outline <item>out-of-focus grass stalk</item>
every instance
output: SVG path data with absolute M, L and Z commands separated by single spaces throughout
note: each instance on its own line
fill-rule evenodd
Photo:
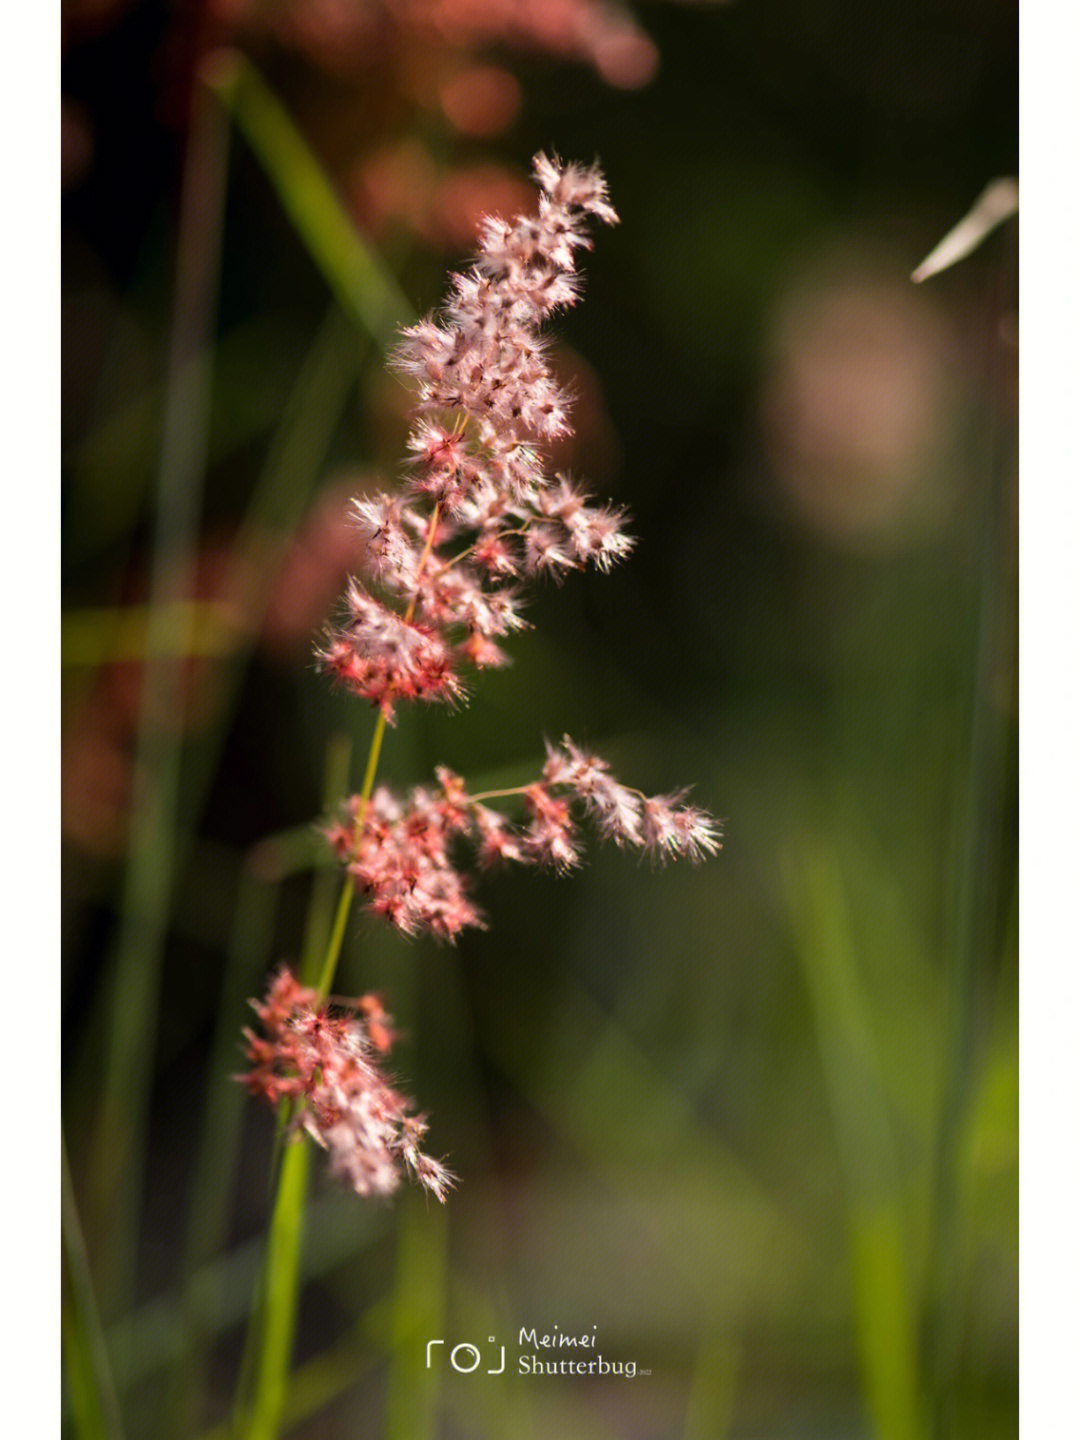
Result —
M 446 1303 L 448 1256 L 448 1218 L 444 1206 L 430 1207 L 426 1196 L 411 1194 L 404 1198 L 398 1211 L 396 1267 L 387 1339 L 391 1348 L 385 1403 L 384 1440 L 434 1440 L 438 1432 L 438 1404 L 441 1369 L 446 1363 L 447 1346 L 440 1347 L 431 1369 L 426 1368 L 426 1343 L 430 1339 L 446 1335 Z
M 283 1414 L 283 1425 L 288 1426 L 299 1424 L 338 1399 L 374 1368 L 376 1357 L 365 1338 L 367 1315 L 347 1340 L 300 1366 L 292 1374 Z M 223 1422 L 203 1432 L 198 1440 L 229 1440 L 234 1433 L 230 1422 Z
M 239 1085 L 229 1083 L 229 1072 L 237 1066 L 238 1023 L 246 995 L 255 990 L 269 954 L 279 887 L 269 886 L 244 863 L 226 952 L 224 972 L 207 1075 L 201 1124 L 189 1199 L 179 1282 L 180 1297 L 178 1327 L 183 1337 L 164 1414 L 176 1435 L 193 1434 L 203 1387 L 202 1347 L 206 1337 L 200 1318 L 205 1311 L 206 1296 L 195 1292 L 195 1277 L 224 1245 L 229 1221 L 229 1205 L 236 1179 L 246 1095 Z
M 980 1043 L 985 1040 L 988 1013 L 982 982 L 1001 950 L 995 927 L 1001 899 L 1003 838 L 998 823 L 1009 781 L 1008 750 L 1011 721 L 995 689 L 1003 657 L 1011 657 L 1016 599 L 1003 579 L 1008 565 L 1008 481 L 1013 455 L 1010 443 L 990 426 L 984 463 L 987 480 L 978 491 L 979 595 L 970 697 L 970 730 L 960 818 L 960 866 L 955 915 L 956 942 L 948 1068 L 935 1156 L 935 1187 L 928 1278 L 929 1303 L 926 1344 L 930 1374 L 932 1433 L 937 1440 L 951 1435 L 962 1334 L 958 1314 L 964 1282 L 960 1255 L 962 1139 L 978 1077 Z M 987 328 L 987 394 L 1002 390 L 1000 370 L 1007 364 L 1000 338 L 1000 320 L 1013 305 L 1016 231 L 1003 237 L 1003 254 Z
M 558 1023 L 543 1039 L 540 1048 L 528 1052 L 504 1024 L 484 1026 L 484 1050 L 545 1118 L 610 1185 L 627 1212 L 664 1254 L 706 1318 L 724 1301 L 714 1280 L 727 1251 L 725 1237 L 707 1208 L 685 1209 L 677 1226 L 645 1196 L 634 1192 L 631 1176 L 654 1173 L 669 1159 L 674 1169 L 685 1169 L 689 1161 L 710 1180 L 710 1194 L 734 1193 L 743 1197 L 772 1243 L 796 1258 L 804 1247 L 803 1237 L 781 1206 L 715 1132 L 700 1121 L 689 1098 L 642 1051 L 631 1034 L 582 987 L 563 980 L 566 997 Z M 597 1105 L 596 1096 L 609 1097 L 609 1104 Z
M 183 1296 L 172 1290 L 138 1307 L 106 1330 L 107 1348 L 118 1360 L 114 1375 L 118 1392 L 181 1361 L 184 1345 Z M 263 1263 L 265 1246 L 262 1235 L 241 1243 L 227 1253 L 201 1267 L 191 1278 L 186 1299 L 204 1337 L 217 1337 L 249 1318 L 252 1291 Z M 304 1256 L 304 1274 L 316 1278 L 328 1275 L 376 1243 L 389 1243 L 391 1211 L 364 1209 L 358 1212 L 355 1196 L 345 1190 L 319 1196 L 310 1206 L 310 1240 Z
M 80 1440 L 120 1440 L 123 1434 L 118 1404 L 79 1219 L 65 1143 L 62 1138 L 62 1227 L 64 1270 L 64 1290 L 62 1304 L 62 1330 L 65 1366 L 71 1407 Z
M 346 311 L 382 352 L 393 342 L 399 328 L 415 319 L 409 303 L 380 257 L 357 234 L 315 157 L 282 106 L 247 60 L 233 52 L 218 52 L 212 82 L 262 164 L 280 200 L 336 294 L 345 297 Z M 229 591 L 243 592 L 252 636 L 270 596 L 281 546 L 299 522 L 357 373 L 355 331 L 335 303 L 306 357 L 283 412 L 237 540 Z M 217 723 L 207 738 L 193 750 L 185 787 L 189 810 L 197 809 L 215 774 L 250 645 L 238 651 L 219 686 Z M 336 239 L 331 243 L 318 241 L 319 227 L 329 227 Z
M 270 597 L 281 553 L 315 487 L 315 482 L 356 376 L 355 332 L 335 303 L 330 309 L 303 362 L 276 429 L 238 537 L 227 593 L 242 596 L 247 627 L 216 674 L 215 719 L 208 732 L 190 743 L 171 833 L 174 872 L 181 871 L 195 834 L 203 802 L 215 776 L 262 614 Z M 96 1045 L 93 1058 L 80 1056 L 75 1069 L 81 1074 L 91 1074 L 90 1059 L 96 1060 Z M 100 1024 L 109 1023 L 99 999 Z M 86 1032 L 96 1034 L 96 1025 L 89 1025 Z
M 716 1339 L 709 1339 L 700 1348 L 692 1382 L 683 1435 L 683 1440 L 723 1440 L 730 1432 L 734 1403 L 737 1356 L 733 1346 Z
M 905 1213 L 889 1103 L 869 1006 L 858 967 L 845 884 L 839 858 L 825 837 L 804 835 L 783 856 L 782 873 L 794 945 L 808 991 L 821 1064 L 829 1098 L 844 1184 L 856 1336 L 869 1411 L 879 1440 L 922 1440 L 926 1432 L 918 1366 L 915 1315 L 911 1286 L 911 1241 Z
M 410 308 L 391 271 L 362 241 L 323 170 L 295 123 L 256 69 L 237 51 L 220 52 L 216 69 L 218 92 L 273 182 L 282 205 L 343 307 L 385 348 Z
M 156 608 L 140 605 L 92 608 L 67 613 L 62 617 L 61 662 L 64 666 L 96 667 L 106 664 L 154 659 L 163 655 L 180 658 L 230 655 L 238 647 L 242 633 L 230 611 L 218 603 L 180 600 Z
M 182 710 L 182 677 L 179 663 L 166 655 L 176 626 L 171 605 L 188 597 L 201 498 L 211 381 L 211 353 L 206 343 L 216 306 L 229 131 L 226 118 L 207 85 L 196 79 L 181 196 L 174 315 L 169 359 L 166 410 L 158 478 L 147 644 L 153 659 L 146 667 L 141 698 L 128 863 L 124 881 L 107 1038 L 105 1075 L 90 1157 L 95 1228 L 104 1232 L 108 1308 L 125 1309 L 132 1294 L 145 1163 L 145 1135 L 162 963 L 174 876 L 174 845 L 181 770 L 181 739 L 175 720 Z

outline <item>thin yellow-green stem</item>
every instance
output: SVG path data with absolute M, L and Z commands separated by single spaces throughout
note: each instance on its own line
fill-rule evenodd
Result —
M 481 792 L 467 796 L 470 803 L 478 803 L 486 800 L 512 797 L 525 794 L 527 787 L 519 786 Z
M 340 955 L 355 886 L 347 878 L 342 887 L 330 940 L 316 987 L 320 995 L 324 997 L 329 993 Z
M 299 1136 L 286 1149 L 279 1174 L 278 1186 L 268 1239 L 265 1268 L 265 1294 L 258 1356 L 255 1365 L 254 1393 L 249 1419 L 241 1411 L 236 1418 L 236 1433 L 248 1440 L 274 1440 L 279 1433 L 285 1401 L 298 1304 L 301 1242 L 310 1162 L 310 1148 Z

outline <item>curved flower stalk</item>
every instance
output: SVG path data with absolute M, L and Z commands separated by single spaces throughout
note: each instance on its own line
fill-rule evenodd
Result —
M 578 254 L 589 247 L 588 222 L 617 223 L 600 170 L 538 156 L 533 164 L 540 195 L 536 214 L 484 221 L 473 267 L 454 276 L 443 308 L 405 331 L 392 363 L 417 386 L 407 483 L 398 491 L 356 499 L 352 510 L 363 539 L 364 574 L 348 583 L 341 620 L 329 628 L 317 655 L 324 672 L 379 711 L 363 789 L 344 802 L 325 834 L 347 873 L 337 921 L 317 989 L 309 989 L 282 972 L 264 1004 L 255 1005 L 268 1035 L 248 1035 L 249 1087 L 272 1103 L 286 1097 L 296 1104 L 294 1122 L 330 1151 L 332 1166 L 362 1194 L 389 1193 L 409 1171 L 443 1201 L 452 1181 L 446 1171 L 416 1149 L 424 1126 L 380 1075 L 371 1024 L 332 1016 L 325 1010 L 352 896 L 358 891 L 401 932 L 450 939 L 485 922 L 471 897 L 471 871 L 502 863 L 533 863 L 567 872 L 580 862 L 580 819 L 588 816 L 602 836 L 665 860 L 681 855 L 696 861 L 720 849 L 719 826 L 706 812 L 684 802 L 685 791 L 650 797 L 617 781 L 605 761 L 565 739 L 550 746 L 538 780 L 514 789 L 470 795 L 464 779 L 441 767 L 434 784 L 401 798 L 374 784 L 382 737 L 399 704 L 415 700 L 454 702 L 464 694 L 470 671 L 504 662 L 500 641 L 527 623 L 521 613 L 526 582 L 594 565 L 605 572 L 632 549 L 622 510 L 594 502 L 565 475 L 546 473 L 545 446 L 570 432 L 569 403 L 547 366 L 542 325 L 579 298 Z M 514 801 L 513 813 L 488 801 Z

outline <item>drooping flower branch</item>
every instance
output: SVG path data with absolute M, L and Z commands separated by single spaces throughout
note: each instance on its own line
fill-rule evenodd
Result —
M 528 785 L 478 796 L 468 795 L 463 779 L 441 766 L 436 772 L 437 788 L 415 788 L 404 802 L 380 786 L 365 807 L 356 796 L 345 802 L 341 816 L 326 828 L 327 837 L 374 913 L 382 914 L 407 935 L 425 931 L 451 941 L 464 928 L 484 923 L 469 895 L 468 873 L 462 869 L 462 840 L 468 841 L 480 868 L 511 862 L 547 865 L 563 873 L 580 863 L 577 812 L 585 811 L 605 838 L 640 849 L 663 861 L 682 854 L 696 861 L 718 850 L 718 826 L 703 810 L 682 803 L 681 794 L 648 797 L 617 782 L 605 761 L 585 753 L 566 736 L 559 747 L 550 746 L 541 778 Z M 518 822 L 484 802 L 517 797 L 524 815 Z

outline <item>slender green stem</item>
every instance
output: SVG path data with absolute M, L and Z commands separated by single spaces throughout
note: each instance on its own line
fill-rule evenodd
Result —
M 246 996 L 254 991 L 271 947 L 279 885 L 266 883 L 247 863 L 242 872 L 233 924 L 226 949 L 226 962 L 207 1077 L 199 1141 L 195 1159 L 182 1256 L 177 1327 L 181 1337 L 167 1395 L 166 1411 L 174 1435 L 190 1435 L 195 1429 L 205 1384 L 205 1299 L 198 1296 L 197 1279 L 214 1256 L 223 1249 L 229 1221 L 230 1203 L 240 1161 L 240 1138 L 244 1114 L 244 1093 L 239 1085 L 230 1083 L 227 1077 L 236 1064 L 236 1030 Z
M 375 777 L 386 727 L 386 717 L 381 712 L 377 721 L 367 762 L 361 790 L 361 809 L 365 810 L 373 790 Z
M 340 955 L 355 886 L 347 878 L 341 890 L 332 933 L 318 981 L 317 988 L 320 995 L 324 997 L 329 993 Z
M 911 1240 L 902 1198 L 900 1162 L 874 1021 L 860 968 L 848 889 L 839 856 L 827 837 L 807 834 L 787 848 L 782 873 L 796 953 L 805 981 L 836 1139 L 846 1211 L 855 1331 L 867 1402 L 879 1440 L 926 1440 L 926 1421 L 910 1275 Z
M 343 943 L 349 913 L 355 888 L 351 880 L 347 876 L 341 891 L 332 931 L 316 988 L 321 996 L 326 997 L 331 990 Z M 386 717 L 381 712 L 377 721 L 368 756 L 360 797 L 360 805 L 356 823 L 361 824 L 372 793 L 386 725 Z
M 1009 485 L 1015 458 L 1011 441 L 991 427 L 985 443 L 987 478 L 980 495 L 976 523 L 981 534 L 975 651 L 970 687 L 970 724 L 966 772 L 960 810 L 961 836 L 949 1061 L 935 1152 L 934 1194 L 928 1268 L 929 1301 L 926 1340 L 931 1381 L 933 1440 L 951 1435 L 955 1419 L 956 1378 L 960 1368 L 962 1327 L 957 1311 L 965 1299 L 965 1246 L 959 1171 L 962 1132 L 970 1113 L 989 1023 L 990 997 L 987 982 L 1000 952 L 1000 911 L 1005 833 L 1001 819 L 1008 799 L 1010 720 L 993 696 L 995 672 L 1005 657 L 1013 664 L 1015 602 L 1009 577 Z M 1009 363 L 998 340 L 1000 318 L 1014 306 L 1015 238 L 1008 237 L 998 279 L 1000 290 L 989 310 L 987 391 L 993 394 L 1000 383 L 999 369 Z
M 470 803 L 477 803 L 492 799 L 505 798 L 523 795 L 528 787 L 522 786 L 496 789 L 469 795 L 466 800 Z
M 256 1364 L 253 1401 L 246 1426 L 239 1415 L 237 1430 L 249 1440 L 277 1440 L 283 1414 L 299 1298 L 301 1244 L 310 1162 L 310 1147 L 299 1135 L 287 1146 L 281 1168 L 267 1246 L 264 1296 L 259 1352 Z

